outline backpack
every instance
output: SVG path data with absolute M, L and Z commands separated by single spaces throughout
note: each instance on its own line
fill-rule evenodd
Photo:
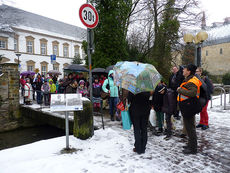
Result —
M 206 105 L 209 99 L 208 89 L 206 83 L 205 84 L 204 80 L 202 80 L 199 76 L 195 76 L 201 81 L 202 85 L 200 87 L 200 92 L 199 101 L 201 105 L 202 108 Z

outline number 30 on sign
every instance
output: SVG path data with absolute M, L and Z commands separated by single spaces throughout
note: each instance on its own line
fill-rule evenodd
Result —
M 96 10 L 92 5 L 88 4 L 84 4 L 80 7 L 79 12 L 79 16 L 81 21 L 87 28 L 91 28 L 91 29 L 96 27 L 98 23 L 99 19 L 99 18 L 98 14 Z

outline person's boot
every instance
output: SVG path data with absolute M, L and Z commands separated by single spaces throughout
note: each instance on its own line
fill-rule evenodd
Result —
M 197 128 L 201 128 L 205 125 L 199 124 L 195 127 Z
M 209 128 L 209 126 L 207 125 L 203 125 L 202 128 L 202 130 L 205 130 Z
M 197 149 L 192 149 L 188 147 L 189 148 L 184 149 L 183 152 L 185 154 L 197 154 Z
M 172 135 L 165 135 L 167 136 L 163 139 L 167 141 L 171 139 L 172 137 Z
M 163 132 L 163 128 L 159 128 L 157 132 L 159 134 L 161 134 Z
M 190 147 L 187 145 L 181 147 L 184 149 L 188 149 Z
M 114 121 L 114 116 L 111 116 L 111 121 Z

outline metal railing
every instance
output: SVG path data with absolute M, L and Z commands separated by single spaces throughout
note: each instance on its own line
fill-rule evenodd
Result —
M 227 106 L 225 105 L 227 104 L 226 101 L 227 103 L 226 99 L 227 97 L 226 96 L 227 92 L 226 94 L 226 89 L 228 89 L 229 99 L 229 104 L 230 102 L 230 85 L 214 85 L 214 92 L 216 90 L 220 90 L 221 91 L 220 98 L 220 106 L 222 106 L 223 104 L 223 96 L 224 94 L 224 110 L 227 110 Z M 213 104 L 212 101 L 213 101 L 211 97 L 211 108 L 213 108 Z

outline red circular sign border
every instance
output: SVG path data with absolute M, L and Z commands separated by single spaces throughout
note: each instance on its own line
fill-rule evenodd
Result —
M 98 23 L 99 19 L 99 18 L 98 14 L 96 10 L 92 5 L 88 4 L 84 4 L 80 7 L 79 12 L 79 16 L 81 21 L 87 28 L 91 28 L 92 29 L 96 27 Z M 83 19 L 82 14 L 81 16 L 83 9 L 86 7 L 88 7 L 92 9 L 96 15 L 96 20 L 94 24 L 90 25 L 87 24 Z

